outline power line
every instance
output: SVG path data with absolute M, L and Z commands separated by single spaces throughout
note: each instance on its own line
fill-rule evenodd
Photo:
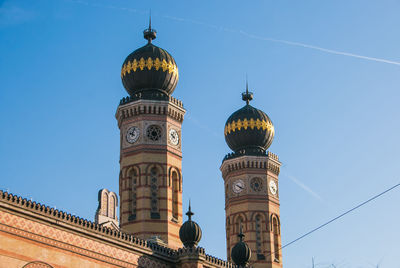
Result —
M 310 231 L 303 235 L 286 244 L 280 248 L 279 247 L 278 252 L 290 245 L 313 233 L 318 230 L 335 221 L 339 219 L 357 209 L 368 203 L 385 194 L 399 186 L 400 186 L 400 183 L 397 184 L 382 192 L 374 196 L 358 205 L 343 213 L 338 216 L 319 226 Z M 272 252 L 267 256 L 271 256 L 276 252 Z

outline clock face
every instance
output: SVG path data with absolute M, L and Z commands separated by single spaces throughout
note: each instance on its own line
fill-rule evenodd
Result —
M 239 193 L 243 191 L 245 187 L 244 182 L 240 179 L 238 180 L 237 180 L 233 183 L 232 188 L 233 192 L 235 193 Z
M 178 145 L 179 141 L 179 136 L 178 132 L 174 129 L 170 129 L 169 132 L 169 138 L 170 142 L 174 145 Z
M 276 195 L 277 191 L 277 186 L 275 182 L 276 181 L 271 180 L 269 183 L 269 187 L 270 191 L 273 195 Z
M 126 138 L 128 142 L 132 144 L 136 142 L 138 139 L 140 135 L 140 131 L 138 127 L 132 126 L 134 127 L 129 128 L 126 134 Z

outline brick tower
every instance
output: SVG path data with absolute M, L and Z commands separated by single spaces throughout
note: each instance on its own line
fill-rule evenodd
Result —
M 274 127 L 268 116 L 263 112 L 249 105 L 249 101 L 252 100 L 252 94 L 247 90 L 241 95 L 246 102 L 245 106 L 232 114 L 228 119 L 225 126 L 225 138 L 228 145 L 234 152 L 226 155 L 220 169 L 224 180 L 225 192 L 226 227 L 227 251 L 228 260 L 230 260 L 232 247 L 238 242 L 238 235 L 242 225 L 245 241 L 251 249 L 252 255 L 249 264 L 253 267 L 262 267 L 277 268 L 282 267 L 281 244 L 279 203 L 278 177 L 281 163 L 276 155 L 266 151 L 271 144 L 274 136 Z
M 120 226 L 122 230 L 144 239 L 150 239 L 173 248 L 181 247 L 181 242 L 179 238 L 179 229 L 182 223 L 182 176 L 181 127 L 185 112 L 182 102 L 170 96 L 178 83 L 178 71 L 175 61 L 168 52 L 152 44 L 152 40 L 156 38 L 156 32 L 149 25 L 149 29 L 144 30 L 144 36 L 148 43 L 130 54 L 123 64 L 121 75 L 122 81 L 130 96 L 122 99 L 116 113 L 120 135 L 120 174 L 119 178 L 120 212 Z

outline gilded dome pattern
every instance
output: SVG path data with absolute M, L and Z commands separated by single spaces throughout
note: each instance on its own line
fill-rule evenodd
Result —
M 144 37 L 148 40 L 148 44 L 132 52 L 125 60 L 122 66 L 121 73 L 122 82 L 127 92 L 132 96 L 139 93 L 145 96 L 151 97 L 154 93 L 168 95 L 172 94 L 178 82 L 179 77 L 177 64 L 172 56 L 167 51 L 152 44 L 152 40 L 156 38 L 156 31 L 150 28 L 144 31 Z
M 225 139 L 229 147 L 236 153 L 242 152 L 240 153 L 255 155 L 264 154 L 272 143 L 274 137 L 275 131 L 273 124 L 269 117 L 262 111 L 250 105 L 249 102 L 252 98 L 252 93 L 247 92 L 242 94 L 244 100 L 246 101 L 246 105 L 232 114 L 226 122 L 224 130 Z

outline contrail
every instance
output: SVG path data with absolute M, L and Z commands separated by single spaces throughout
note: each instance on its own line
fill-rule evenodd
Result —
M 304 190 L 311 195 L 317 199 L 321 201 L 323 201 L 323 200 L 320 195 L 319 195 L 310 188 L 300 181 L 295 177 L 288 174 L 285 174 L 286 176 L 287 177 Z
M 400 62 L 396 61 L 373 57 L 366 56 L 347 52 L 334 50 L 321 47 L 298 42 L 295 42 L 281 39 L 277 39 L 255 35 L 241 30 L 233 29 L 215 25 L 200 21 L 178 17 L 165 15 L 158 15 L 156 12 L 154 15 L 170 20 L 181 22 L 185 22 L 202 26 L 225 32 L 234 33 L 240 34 L 249 38 L 265 41 L 274 42 L 288 45 L 293 46 L 306 48 L 332 54 L 361 59 L 365 60 L 394 65 L 400 66 Z M 72 3 L 96 7 L 105 8 L 124 11 L 132 12 L 142 14 L 148 14 L 148 11 L 146 11 L 130 8 L 113 6 L 94 3 L 90 3 L 83 0 L 64 0 Z
M 393 61 L 385 59 L 378 58 L 365 56 L 346 52 L 333 50 L 311 45 L 306 44 L 297 42 L 295 42 L 284 40 L 269 38 L 253 35 L 245 32 L 241 30 L 240 33 L 250 38 L 280 43 L 286 44 L 288 45 L 302 47 L 316 50 L 332 54 L 340 55 L 357 58 L 384 63 L 396 65 L 400 66 L 400 62 Z

